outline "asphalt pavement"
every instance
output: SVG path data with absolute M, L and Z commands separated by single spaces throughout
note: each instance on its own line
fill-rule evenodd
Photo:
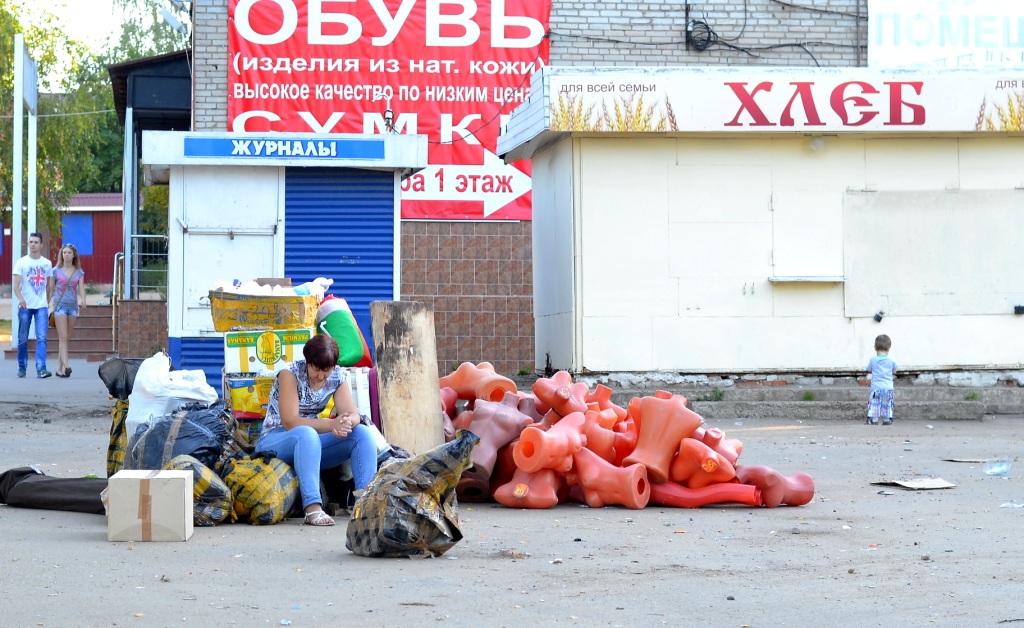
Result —
M 83 359 L 70 359 L 72 374 L 67 378 L 52 377 L 40 380 L 35 377 L 34 354 L 29 356 L 29 368 L 26 378 L 17 378 L 17 361 L 13 359 L 0 360 L 0 401 L 27 403 L 53 403 L 62 399 L 78 402 L 92 400 L 98 403 L 104 403 L 109 396 L 97 373 L 101 362 L 88 362 Z M 48 360 L 48 369 L 52 372 L 55 368 L 56 360 Z
M 106 540 L 106 519 L 100 515 L 0 506 L 0 576 L 5 626 L 323 625 L 488 625 L 754 626 L 869 625 L 991 626 L 1024 620 L 1018 547 L 1024 500 L 1021 457 L 1024 428 L 1022 417 L 1000 416 L 977 421 L 904 421 L 890 427 L 866 426 L 862 422 L 787 418 L 708 421 L 744 443 L 742 463 L 768 465 L 784 473 L 805 472 L 815 478 L 815 498 L 805 506 L 770 509 L 723 505 L 693 510 L 651 506 L 642 510 L 562 504 L 550 510 L 514 510 L 491 504 L 459 504 L 462 540 L 440 558 L 420 561 L 360 558 L 346 549 L 346 525 L 317 529 L 294 518 L 275 526 L 227 524 L 197 529 L 186 543 L 111 543 Z M 56 477 L 104 476 L 111 403 L 93 362 L 72 361 L 72 378 L 18 379 L 14 360 L 0 361 L 0 470 L 31 464 Z M 910 490 L 872 482 L 940 478 L 956 486 L 939 490 Z M 1004 476 L 986 476 L 981 460 L 1007 455 L 1013 464 Z

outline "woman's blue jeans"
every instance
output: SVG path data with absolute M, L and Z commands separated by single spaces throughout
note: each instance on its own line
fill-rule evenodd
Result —
M 365 488 L 376 472 L 377 450 L 371 433 L 365 425 L 358 424 L 346 438 L 337 438 L 331 433 L 319 433 L 310 426 L 298 426 L 291 429 L 278 428 L 261 436 L 256 444 L 256 451 L 275 451 L 278 458 L 291 465 L 298 476 L 303 507 L 322 502 L 320 491 L 320 471 L 337 467 L 351 458 L 355 489 L 360 490 Z

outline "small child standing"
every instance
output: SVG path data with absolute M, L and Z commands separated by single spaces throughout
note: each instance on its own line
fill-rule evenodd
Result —
M 894 395 L 894 373 L 899 367 L 888 355 L 891 345 L 891 339 L 885 334 L 876 337 L 874 344 L 876 355 L 870 359 L 867 369 L 871 375 L 870 397 L 868 406 L 867 423 L 876 426 L 880 417 L 883 425 L 891 425 L 893 421 Z

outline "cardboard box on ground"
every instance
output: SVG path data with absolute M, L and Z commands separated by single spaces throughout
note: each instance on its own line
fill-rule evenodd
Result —
M 189 471 L 178 471 L 120 470 L 109 479 L 107 489 L 108 511 L 108 541 L 186 541 L 193 535 L 193 473 Z

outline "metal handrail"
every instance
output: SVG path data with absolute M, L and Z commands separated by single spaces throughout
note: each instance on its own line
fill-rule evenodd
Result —
M 124 252 L 119 252 L 114 255 L 113 281 L 113 285 L 111 297 L 112 315 L 112 352 L 118 353 L 118 327 L 117 323 L 118 305 L 120 299 L 123 291 L 124 267 Z
M 166 283 L 167 271 L 166 264 L 168 256 L 166 249 L 169 238 L 165 235 L 134 234 L 130 235 L 132 246 L 131 257 L 132 267 L 124 272 L 131 272 L 131 294 L 127 298 L 140 298 L 140 294 L 145 291 L 158 291 L 166 300 Z M 164 269 L 154 269 L 149 265 L 155 261 L 163 261 Z M 154 245 L 158 250 L 154 251 Z

